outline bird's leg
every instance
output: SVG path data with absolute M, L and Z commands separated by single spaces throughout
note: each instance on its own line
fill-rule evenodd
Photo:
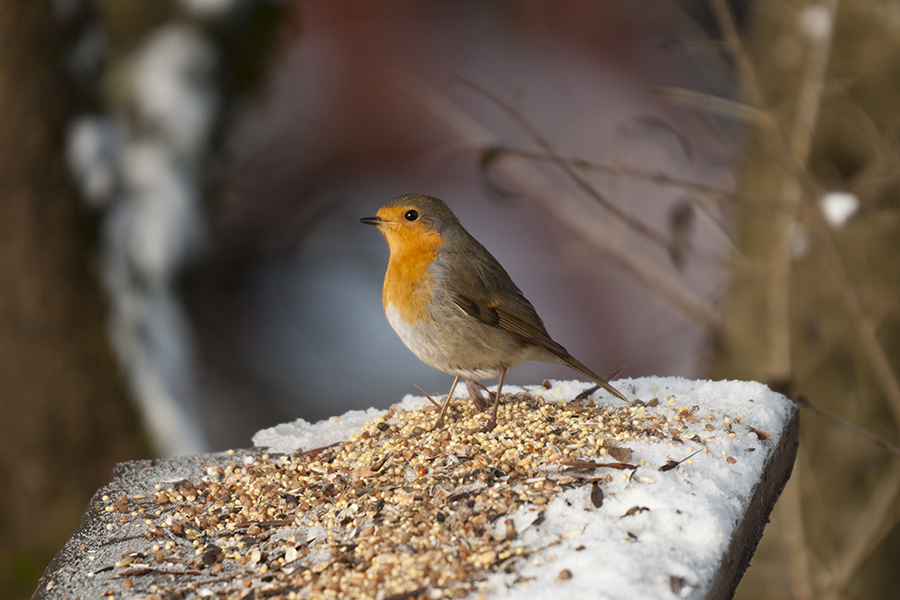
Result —
M 434 429 L 439 429 L 443 427 L 444 417 L 452 398 L 456 387 L 461 377 L 460 375 L 457 375 L 452 384 L 449 392 L 442 406 L 437 420 L 433 428 Z
M 508 369 L 505 367 L 500 371 L 496 395 L 494 401 L 493 411 L 491 418 L 485 427 L 485 431 L 492 431 L 496 426 L 500 398 L 502 393 L 502 389 L 506 373 Z
M 483 384 L 474 380 L 468 379 L 466 381 L 467 390 L 476 407 L 479 412 L 483 412 L 490 406 L 489 402 L 485 400 L 479 389 L 480 388 L 484 389 L 488 394 L 489 399 L 491 394 Z

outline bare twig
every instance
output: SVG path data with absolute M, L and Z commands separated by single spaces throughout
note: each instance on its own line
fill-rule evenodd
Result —
M 862 349 L 867 356 L 882 390 L 894 415 L 895 421 L 900 425 L 900 384 L 886 352 L 877 335 L 876 323 L 869 315 L 860 296 L 856 286 L 849 273 L 832 233 L 819 210 L 811 210 L 814 216 L 815 231 L 826 260 L 833 275 L 836 279 L 838 292 L 851 318 L 856 325 L 855 329 L 858 333 Z
M 591 160 L 580 157 L 559 154 L 554 158 L 545 153 L 510 147 L 503 147 L 498 149 L 501 155 L 507 153 L 535 160 L 562 160 L 577 168 L 585 170 L 594 170 L 617 176 L 622 175 L 641 180 L 661 186 L 670 187 L 699 194 L 732 199 L 738 196 L 734 190 L 694 182 L 655 171 L 651 171 L 620 164 L 613 164 L 597 160 Z
M 797 215 L 803 195 L 803 182 L 806 178 L 809 151 L 821 100 L 832 36 L 833 27 L 829 27 L 827 33 L 814 35 L 807 32 L 807 58 L 797 97 L 794 119 L 787 139 L 780 138 L 780 145 L 786 153 L 785 157 L 792 167 L 784 177 L 781 190 L 781 202 L 784 208 L 774 214 L 773 232 L 774 250 L 770 267 L 771 271 L 767 290 L 768 308 L 769 346 L 767 373 L 771 380 L 788 381 L 792 372 L 791 355 L 791 304 L 790 300 L 791 266 L 791 246 L 796 236 Z M 836 0 L 830 0 L 828 5 L 823 5 L 823 9 L 828 11 L 829 24 L 833 21 L 836 10 Z M 769 131 L 777 133 L 777 128 Z
M 680 106 L 699 110 L 703 112 L 727 117 L 753 124 L 769 127 L 773 127 L 773 120 L 771 115 L 765 111 L 744 103 L 686 89 L 668 87 L 670 88 L 657 88 L 656 95 L 663 99 Z
M 633 217 L 610 200 L 594 186 L 586 180 L 565 161 L 563 157 L 535 126 L 510 104 L 502 98 L 479 85 L 464 78 L 459 78 L 460 83 L 486 98 L 501 109 L 509 116 L 519 123 L 532 139 L 543 148 L 550 160 L 554 162 L 569 178 L 578 188 L 617 218 L 629 226 L 632 231 L 649 241 L 664 248 L 668 249 L 669 243 L 667 236 L 649 226 L 643 221 Z
M 791 575 L 791 598 L 795 600 L 810 600 L 813 596 L 810 559 L 803 520 L 803 511 L 802 494 L 800 488 L 800 482 L 802 475 L 801 463 L 797 462 L 792 477 L 786 486 L 782 495 L 781 503 L 788 512 L 784 525 L 784 538 L 787 544 L 790 558 L 789 571 Z
M 841 598 L 850 580 L 862 563 L 882 540 L 893 530 L 900 520 L 900 511 L 895 510 L 896 500 L 900 492 L 900 463 L 894 462 L 886 474 L 881 477 L 874 493 L 870 494 L 868 505 L 860 508 L 857 512 L 854 524 L 848 530 L 850 539 L 839 546 L 842 552 L 829 570 L 831 581 L 828 598 Z
M 714 11 L 718 25 L 723 33 L 724 41 L 737 63 L 739 78 L 743 92 L 747 97 L 751 106 L 761 110 L 767 109 L 763 94 L 750 58 L 750 54 L 738 32 L 730 7 L 725 0 L 711 0 L 711 5 Z
M 656 296 L 667 301 L 689 319 L 706 326 L 717 324 L 718 312 L 675 277 L 658 266 L 637 247 L 626 252 L 619 251 L 612 243 L 609 227 L 573 199 L 567 197 L 538 170 L 519 163 L 502 164 L 504 174 L 515 179 L 536 198 L 548 203 L 552 202 L 554 212 L 561 222 L 615 262 L 626 272 L 653 291 Z M 464 111 L 459 109 L 444 97 L 418 81 L 405 78 L 398 83 L 425 110 L 456 135 L 469 141 L 471 148 L 478 150 L 497 145 L 497 140 L 491 133 Z
M 625 164 L 615 164 L 568 155 L 557 155 L 556 160 L 564 160 L 577 169 L 595 171 L 614 176 L 622 176 L 650 183 L 658 186 L 678 189 L 702 198 L 712 198 L 716 200 L 734 200 L 738 194 L 733 190 L 690 181 L 658 172 L 632 167 Z M 705 201 L 693 201 L 692 205 L 696 207 L 700 213 L 707 217 L 706 221 L 719 240 L 725 243 L 730 254 L 734 253 L 736 244 L 732 236 L 714 216 Z M 543 152 L 507 147 L 497 147 L 487 150 L 492 153 L 491 162 L 507 154 L 533 160 L 548 161 L 555 160 Z
M 811 410 L 820 416 L 830 418 L 840 425 L 851 430 L 855 433 L 864 437 L 874 444 L 893 454 L 900 458 L 900 449 L 883 438 L 849 421 L 829 410 L 816 405 L 803 395 L 799 395 L 796 400 L 797 404 L 802 407 Z

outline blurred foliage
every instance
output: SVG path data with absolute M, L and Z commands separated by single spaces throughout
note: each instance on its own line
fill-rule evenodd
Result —
M 896 392 L 900 360 L 900 144 L 900 6 L 872 0 L 844 1 L 830 17 L 831 3 L 792 2 L 755 2 L 748 26 L 746 56 L 753 77 L 743 77 L 744 101 L 764 111 L 772 121 L 749 125 L 740 170 L 740 201 L 736 207 L 742 257 L 736 267 L 713 367 L 713 376 L 760 379 L 796 398 L 801 396 L 896 445 L 900 431 L 900 406 Z M 738 598 L 888 598 L 899 585 L 895 554 L 900 545 L 900 485 L 897 456 L 831 419 L 804 411 L 801 448 L 793 476 L 738 593 Z M 831 227 L 825 222 L 819 203 L 824 193 L 836 191 L 849 192 L 860 198 L 860 208 L 843 227 Z M 820 89 L 811 81 L 821 61 L 828 61 Z M 802 120 L 819 111 L 809 132 L 802 131 Z M 779 346 L 786 343 L 788 353 L 779 359 Z M 783 308 L 788 320 L 778 317 Z

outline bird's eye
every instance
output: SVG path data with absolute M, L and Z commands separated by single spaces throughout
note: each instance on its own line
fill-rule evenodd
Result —
M 418 211 L 414 210 L 409 210 L 404 214 L 404 218 L 408 221 L 414 221 L 418 219 L 419 215 Z

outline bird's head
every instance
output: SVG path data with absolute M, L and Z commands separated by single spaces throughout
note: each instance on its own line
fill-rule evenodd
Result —
M 415 194 L 410 194 L 396 197 L 385 204 L 377 211 L 377 216 L 359 219 L 361 223 L 376 226 L 384 236 L 390 249 L 392 257 L 408 253 L 425 252 L 434 252 L 449 240 L 457 237 L 461 227 L 458 220 L 446 204 L 438 198 Z

